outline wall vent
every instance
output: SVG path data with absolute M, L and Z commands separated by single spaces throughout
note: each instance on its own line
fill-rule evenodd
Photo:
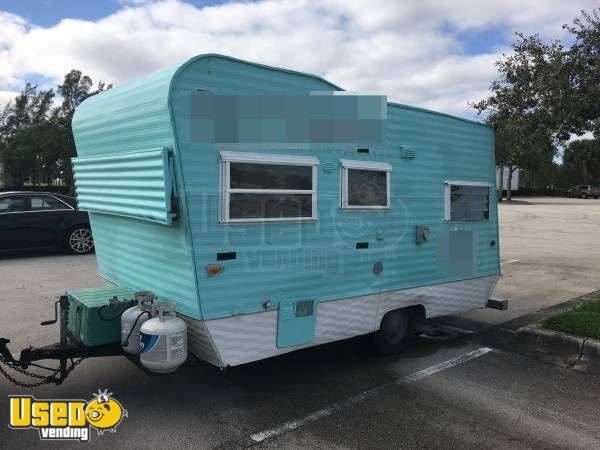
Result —
M 415 158 L 416 154 L 416 152 L 414 149 L 410 148 L 401 148 L 401 157 L 403 158 L 410 159 Z
M 325 161 L 323 165 L 323 171 L 326 173 L 331 173 L 335 170 L 336 166 L 336 165 L 334 162 L 330 161 Z
M 314 305 L 314 301 L 298 301 L 296 304 L 295 317 L 300 317 L 311 316 L 313 315 Z

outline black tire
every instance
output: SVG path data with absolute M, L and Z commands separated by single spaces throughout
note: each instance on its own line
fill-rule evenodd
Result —
M 587 199 L 587 195 L 584 193 L 582 193 L 580 197 L 582 199 Z
M 373 341 L 378 352 L 385 355 L 396 354 L 401 352 L 407 348 L 413 341 L 415 337 L 413 315 L 411 311 L 407 309 L 400 309 L 386 313 L 381 321 L 380 328 L 373 336 Z
M 81 225 L 73 228 L 68 232 L 65 238 L 65 248 L 71 253 L 80 255 L 92 253 L 94 250 L 94 245 L 93 238 L 90 227 L 86 225 Z

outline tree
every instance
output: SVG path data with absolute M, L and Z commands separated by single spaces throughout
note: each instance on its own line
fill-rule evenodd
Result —
M 487 121 L 495 130 L 496 163 L 500 169 L 500 180 L 499 191 L 503 191 L 504 168 L 508 167 L 507 186 L 507 201 L 512 199 L 512 181 L 514 172 L 518 168 L 533 169 L 543 160 L 552 159 L 556 151 L 548 129 L 539 125 L 535 118 L 527 115 L 520 114 L 516 111 L 511 111 L 504 108 L 496 110 L 488 116 Z
M 64 76 L 63 84 L 58 86 L 58 91 L 64 99 L 59 109 L 61 117 L 65 117 L 70 120 L 73 116 L 76 107 L 89 97 L 97 94 L 112 88 L 112 84 L 107 84 L 101 81 L 98 82 L 97 87 L 93 90 L 93 83 L 90 77 L 82 74 L 80 70 L 72 70 Z
M 557 40 L 546 44 L 538 35 L 528 36 L 518 33 L 512 54 L 503 56 L 496 64 L 500 77 L 490 85 L 491 96 L 472 105 L 495 128 L 496 138 L 497 163 L 502 167 L 505 163 L 510 167 L 517 164 L 523 167 L 536 168 L 556 154 L 557 147 L 568 141 L 574 133 L 580 135 L 593 129 L 600 134 L 600 20 L 597 9 L 589 13 L 582 11 L 572 24 L 563 27 L 574 35 L 574 44 L 567 49 Z M 507 191 L 510 199 L 510 184 Z
M 519 166 L 522 170 L 520 174 L 520 181 L 524 187 L 537 188 L 556 188 L 560 177 L 561 166 L 554 162 L 554 158 L 557 152 L 555 148 L 551 148 L 545 149 L 538 146 L 525 153 L 521 159 Z
M 75 144 L 72 132 L 72 120 L 76 107 L 89 97 L 112 88 L 112 84 L 107 85 L 100 80 L 94 90 L 93 83 L 90 77 L 83 75 L 81 71 L 77 70 L 72 70 L 64 76 L 63 84 L 58 86 L 58 92 L 63 97 L 63 101 L 60 107 L 56 109 L 55 114 L 57 130 L 61 132 L 60 140 L 63 146 L 63 152 L 61 158 L 63 162 L 62 167 L 62 178 L 72 193 L 74 190 L 72 169 L 70 161 L 76 154 Z
M 574 35 L 575 42 L 568 52 L 570 74 L 572 89 L 570 93 L 573 97 L 569 103 L 572 131 L 580 135 L 587 131 L 594 131 L 596 139 L 600 139 L 600 10 L 595 9 L 590 14 L 582 10 L 580 17 L 575 18 L 572 25 L 564 25 L 564 28 Z
M 43 169 L 41 161 L 38 154 L 40 145 L 44 141 L 37 137 L 39 130 L 43 128 L 53 102 L 54 94 L 53 90 L 44 90 L 38 91 L 37 87 L 28 83 L 20 95 L 16 97 L 14 101 L 6 105 L 0 117 L 0 148 L 2 160 L 6 170 L 14 175 L 16 184 L 20 187 L 29 177 L 36 184 L 39 175 Z
M 554 139 L 558 142 L 567 142 L 573 134 L 580 135 L 595 128 L 600 117 L 600 19 L 598 9 L 589 13 L 581 10 L 581 16 L 574 19 L 573 24 L 562 27 L 573 34 L 574 44 L 566 49 L 558 39 L 547 44 L 538 35 L 528 36 L 518 33 L 511 56 L 504 55 L 496 64 L 501 77 L 491 85 L 492 95 L 487 99 L 474 105 L 478 111 L 493 110 L 499 106 L 506 105 L 517 106 L 512 101 L 517 99 L 522 113 L 534 116 L 540 124 L 552 130 Z
M 600 140 L 597 139 L 593 140 L 578 140 L 570 142 L 566 147 L 564 152 L 563 159 L 567 180 L 569 184 L 600 184 Z
M 556 150 L 554 142 L 560 138 L 556 132 L 556 121 L 560 120 L 554 111 L 539 107 L 539 93 L 541 86 L 551 81 L 555 85 L 562 85 L 564 80 L 557 74 L 563 58 L 563 47 L 558 41 L 548 44 L 543 43 L 538 36 L 526 37 L 518 33 L 517 40 L 513 45 L 514 53 L 509 56 L 503 55 L 503 59 L 496 63 L 500 77 L 489 86 L 493 95 L 472 105 L 479 114 L 487 114 L 487 122 L 495 129 L 496 158 L 502 173 L 506 165 L 509 169 L 507 192 L 507 199 L 510 200 L 512 195 L 512 176 L 517 167 L 535 164 L 535 155 L 553 154 Z
M 71 124 L 75 109 L 84 100 L 89 97 L 112 87 L 100 81 L 94 89 L 92 79 L 75 69 L 65 75 L 63 84 L 58 86 L 58 91 L 63 98 L 62 104 L 54 109 L 53 105 L 55 94 L 53 90 L 40 90 L 35 86 L 28 83 L 20 94 L 0 112 L 0 158 L 3 162 L 7 171 L 13 175 L 17 186 L 21 186 L 29 179 L 34 186 L 40 181 L 49 184 L 56 178 L 62 178 L 73 191 L 72 174 L 70 159 L 75 155 L 75 146 L 71 128 Z

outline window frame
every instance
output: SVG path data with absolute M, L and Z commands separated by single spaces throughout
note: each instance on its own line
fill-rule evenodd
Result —
M 345 210 L 391 210 L 391 179 L 392 165 L 384 162 L 340 159 L 340 209 Z M 348 201 L 348 169 L 386 172 L 386 205 L 350 205 Z
M 474 222 L 489 221 L 490 219 L 491 207 L 491 183 L 480 181 L 468 181 L 446 180 L 444 183 L 444 220 L 448 222 Z M 481 219 L 451 219 L 451 186 L 467 186 L 488 187 L 488 217 Z
M 220 155 L 219 185 L 220 189 L 219 214 L 219 222 L 223 224 L 252 223 L 292 222 L 318 221 L 317 196 L 319 159 L 315 157 L 290 155 L 242 152 L 222 151 Z M 232 163 L 244 163 L 274 165 L 311 167 L 312 189 L 308 190 L 292 189 L 248 189 L 230 188 L 230 165 Z M 311 195 L 312 208 L 310 217 L 266 218 L 230 218 L 230 194 L 292 194 Z

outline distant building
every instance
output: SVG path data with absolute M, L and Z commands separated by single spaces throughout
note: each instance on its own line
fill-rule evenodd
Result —
M 519 177 L 521 169 L 519 168 L 513 168 L 512 182 L 511 187 L 511 191 L 517 191 L 519 188 Z M 503 185 L 503 190 L 507 190 L 508 182 L 509 169 L 507 165 L 504 168 L 502 187 Z M 500 185 L 500 168 L 496 166 L 496 185 L 498 189 Z

